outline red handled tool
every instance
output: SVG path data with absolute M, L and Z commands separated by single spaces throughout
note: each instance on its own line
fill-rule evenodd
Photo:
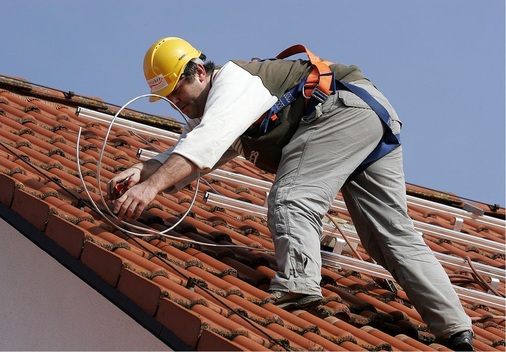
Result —
M 133 173 L 130 175 L 122 181 L 117 183 L 114 187 L 114 191 L 112 195 L 111 193 L 111 200 L 117 199 L 119 197 L 125 192 L 131 182 L 131 178 L 135 175 Z
M 135 175 L 133 174 L 132 174 L 126 178 L 122 181 L 116 184 L 115 187 L 116 192 L 120 195 L 124 192 L 130 183 L 131 178 Z

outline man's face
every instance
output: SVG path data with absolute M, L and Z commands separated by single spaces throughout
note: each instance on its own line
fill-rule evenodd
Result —
M 202 117 L 204 110 L 208 92 L 207 85 L 208 81 L 204 67 L 199 65 L 194 81 L 189 81 L 182 75 L 180 79 L 172 93 L 166 97 L 173 103 L 187 116 L 191 119 L 199 118 Z

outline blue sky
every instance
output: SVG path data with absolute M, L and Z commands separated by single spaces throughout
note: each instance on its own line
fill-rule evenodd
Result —
M 288 46 L 299 43 L 305 44 L 315 53 L 331 61 L 358 65 L 391 101 L 404 123 L 403 136 L 406 181 L 474 200 L 505 206 L 505 0 L 337 0 L 287 1 L 265 0 L 248 1 L 232 0 L 199 1 L 65 0 L 0 0 L 3 15 L 0 63 L 0 74 L 22 77 L 34 83 L 54 88 L 102 98 L 106 102 L 121 106 L 131 99 L 148 91 L 142 72 L 142 61 L 147 48 L 157 39 L 167 36 L 179 36 L 189 41 L 219 65 L 230 59 L 249 59 L 253 57 L 272 57 Z M 130 107 L 146 112 L 167 115 L 170 110 L 164 102 L 149 104 L 145 98 Z

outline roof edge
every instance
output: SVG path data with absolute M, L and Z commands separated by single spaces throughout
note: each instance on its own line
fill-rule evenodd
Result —
M 126 296 L 115 288 L 111 286 L 97 274 L 75 258 L 43 233 L 36 228 L 17 213 L 0 202 L 0 217 L 16 229 L 24 236 L 56 260 L 62 265 L 102 295 L 108 300 L 129 316 L 173 350 L 193 350 L 187 345 L 180 338 L 137 305 Z

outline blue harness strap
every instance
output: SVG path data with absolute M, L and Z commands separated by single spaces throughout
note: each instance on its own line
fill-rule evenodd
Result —
M 272 117 L 277 115 L 283 109 L 295 101 L 304 88 L 306 81 L 304 78 L 297 86 L 295 86 L 283 94 L 278 100 L 265 115 L 265 117 L 262 122 L 260 126 L 260 131 L 265 134 L 266 132 L 267 134 L 272 122 L 275 126 L 281 122 L 277 119 L 273 119 Z
M 384 129 L 384 133 L 382 138 L 378 145 L 350 176 L 349 179 L 362 172 L 371 164 L 392 151 L 400 145 L 400 134 L 394 134 L 391 129 L 389 124 L 390 116 L 387 110 L 369 93 L 364 89 L 355 85 L 341 81 L 336 81 L 336 85 L 337 89 L 347 90 L 350 91 L 359 97 L 368 104 L 371 109 L 376 113 L 386 128 Z
M 313 68 L 308 77 L 300 82 L 299 84 L 283 94 L 278 100 L 264 116 L 260 125 L 260 133 L 267 134 L 273 125 L 277 127 L 281 122 L 277 115 L 279 112 L 292 103 L 302 94 L 306 101 L 306 116 L 314 111 L 315 106 L 326 101 L 329 95 L 334 94 L 338 90 L 346 90 L 352 92 L 364 101 L 377 114 L 385 128 L 382 138 L 377 146 L 349 177 L 348 180 L 365 170 L 372 163 L 389 153 L 400 145 L 400 135 L 393 133 L 390 127 L 390 116 L 387 110 L 370 94 L 364 89 L 352 84 L 334 79 L 334 73 L 329 69 L 330 62 L 324 61 L 319 57 L 315 55 L 302 45 L 295 45 L 286 49 L 273 59 L 266 59 L 269 60 L 284 59 L 298 53 L 306 53 Z M 267 61 L 258 59 L 254 61 Z
M 390 116 L 387 110 L 366 90 L 358 86 L 338 80 L 334 80 L 335 84 L 332 91 L 341 90 L 346 90 L 352 92 L 364 101 L 378 116 L 385 127 L 383 137 L 377 146 L 361 164 L 357 168 L 350 176 L 351 178 L 365 170 L 368 166 L 393 150 L 400 145 L 400 135 L 393 133 L 389 125 Z M 305 80 L 285 93 L 271 108 L 267 113 L 260 126 L 261 133 L 267 133 L 272 124 L 276 125 L 280 123 L 279 119 L 273 119 L 272 116 L 276 116 L 281 110 L 295 101 L 304 88 L 306 82 Z M 322 99 L 312 97 L 309 101 L 306 113 L 309 114 L 318 103 L 323 103 Z

